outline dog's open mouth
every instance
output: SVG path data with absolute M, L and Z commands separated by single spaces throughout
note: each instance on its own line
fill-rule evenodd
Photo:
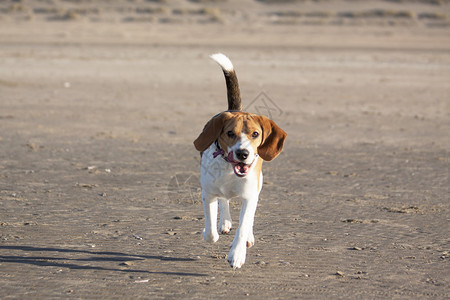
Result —
M 235 174 L 239 177 L 243 177 L 247 175 L 250 169 L 250 167 L 251 165 L 246 164 L 242 162 L 237 162 L 239 161 L 234 160 L 233 154 L 234 153 L 230 152 L 227 157 L 227 161 L 233 165 L 233 169 Z
M 246 176 L 248 174 L 249 168 L 250 166 L 240 162 L 241 163 L 233 163 L 234 171 L 237 176 L 242 177 Z

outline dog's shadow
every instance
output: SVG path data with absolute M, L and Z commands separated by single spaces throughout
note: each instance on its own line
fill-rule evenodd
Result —
M 191 258 L 182 258 L 163 256 L 135 255 L 120 252 L 98 251 L 93 251 L 73 249 L 69 249 L 46 247 L 20 246 L 0 246 L 0 250 L 18 251 L 33 252 L 48 253 L 48 256 L 10 255 L 6 255 L 0 254 L 0 263 L 12 263 L 23 264 L 46 267 L 50 266 L 78 270 L 89 270 L 112 271 L 128 273 L 136 273 L 157 274 L 183 276 L 207 276 L 207 274 L 184 272 L 154 271 L 134 269 L 111 268 L 105 267 L 81 264 L 81 262 L 87 262 L 91 263 L 100 262 L 119 262 L 142 261 L 147 259 L 177 262 L 190 262 L 196 260 Z M 58 257 L 50 255 L 50 253 L 83 254 L 91 255 L 91 256 L 82 258 L 72 257 Z

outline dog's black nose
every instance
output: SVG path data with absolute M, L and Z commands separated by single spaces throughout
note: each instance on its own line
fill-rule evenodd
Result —
M 245 149 L 239 149 L 235 151 L 236 156 L 240 161 L 244 160 L 248 157 L 249 153 L 249 151 Z

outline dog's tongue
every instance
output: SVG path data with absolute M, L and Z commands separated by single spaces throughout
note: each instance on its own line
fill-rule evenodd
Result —
M 233 153 L 231 150 L 228 154 L 227 159 L 227 161 L 232 163 L 234 162 L 234 158 Z

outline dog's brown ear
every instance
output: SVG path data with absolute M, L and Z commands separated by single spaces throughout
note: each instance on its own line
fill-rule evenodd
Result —
M 232 114 L 228 112 L 224 112 L 215 116 L 209 121 L 207 123 L 204 127 L 202 132 L 194 142 L 195 149 L 201 152 L 205 151 L 215 140 L 217 140 L 222 131 L 225 121 L 231 118 Z
M 262 140 L 261 144 L 258 148 L 258 154 L 266 161 L 270 161 L 277 157 L 280 153 L 283 147 L 284 142 L 287 135 L 275 122 L 271 120 L 264 116 L 257 116 L 258 119 L 261 125 L 263 132 Z

